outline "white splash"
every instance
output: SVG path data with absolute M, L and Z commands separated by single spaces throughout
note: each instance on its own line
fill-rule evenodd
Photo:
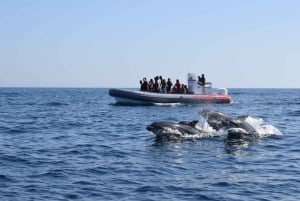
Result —
M 202 125 L 201 129 L 205 134 L 206 132 L 206 137 L 213 137 L 226 135 L 226 131 L 222 129 L 218 131 L 217 131 L 208 124 L 207 121 L 204 121 L 203 125 Z
M 278 130 L 275 126 L 268 124 L 266 124 L 262 118 L 257 118 L 257 119 L 250 116 L 249 116 L 244 120 L 248 123 L 255 128 L 259 135 L 262 136 L 278 135 L 282 135 L 282 134 L 279 129 Z
M 195 135 L 193 134 L 183 134 L 182 137 L 190 139 L 193 138 L 207 138 L 211 137 L 222 136 L 226 135 L 226 131 L 225 130 L 221 130 L 217 131 L 212 128 L 205 120 L 203 124 L 203 125 L 198 124 L 194 127 L 198 130 L 201 131 L 200 133 Z
M 268 124 L 266 124 L 262 118 L 254 118 L 250 116 L 248 116 L 245 120 L 245 122 L 249 123 L 256 130 L 260 137 L 264 137 L 272 135 L 282 135 L 282 134 L 279 129 L 278 130 L 275 126 Z M 226 136 L 227 134 L 227 129 L 219 129 L 221 130 L 217 131 L 214 129 L 204 120 L 203 124 L 198 124 L 196 125 L 196 129 L 201 130 L 201 134 L 195 135 L 183 134 L 178 131 L 177 133 L 183 137 L 186 138 L 204 138 L 220 136 Z
M 181 103 L 154 103 L 154 105 L 159 106 L 173 106 L 171 107 L 182 105 Z

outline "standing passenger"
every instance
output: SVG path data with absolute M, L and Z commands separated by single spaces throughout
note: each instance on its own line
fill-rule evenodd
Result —
M 141 79 L 140 82 L 140 91 L 143 91 L 143 83 Z
M 161 91 L 162 93 L 166 93 L 166 87 L 167 85 L 165 79 L 162 79 L 161 84 Z
M 142 87 L 142 91 L 147 91 L 148 89 L 148 83 L 146 77 L 144 77 L 143 80 Z
M 148 84 L 148 90 L 151 92 L 153 92 L 154 84 L 153 79 L 150 79 L 149 83 Z
M 167 89 L 166 87 L 167 93 L 170 93 L 172 85 L 173 85 L 170 78 L 168 78 L 168 80 L 166 84 L 167 84 Z
M 202 74 L 200 78 L 198 75 L 198 83 L 201 87 L 202 85 L 202 94 L 205 94 L 205 86 L 206 80 L 204 74 Z
M 160 89 L 157 77 L 155 79 L 153 90 L 154 92 L 159 93 L 160 91 Z

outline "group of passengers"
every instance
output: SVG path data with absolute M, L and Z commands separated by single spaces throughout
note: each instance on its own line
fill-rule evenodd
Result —
M 150 79 L 148 83 L 146 76 L 142 79 L 144 80 L 140 80 L 140 84 L 141 86 L 140 90 L 143 91 L 159 93 L 179 93 L 184 94 L 188 93 L 188 90 L 186 85 L 180 83 L 179 79 L 177 79 L 175 84 L 174 85 L 169 77 L 167 80 L 162 78 L 162 76 L 157 76 L 153 79 Z
M 144 80 L 140 80 L 140 86 L 141 84 L 140 90 L 143 91 L 159 93 L 163 93 L 186 94 L 191 93 L 193 92 L 189 92 L 187 86 L 183 84 L 180 83 L 179 79 L 177 79 L 175 84 L 173 86 L 173 84 L 170 78 L 167 79 L 167 81 L 160 76 L 157 76 L 153 78 L 155 79 L 150 79 L 148 83 L 146 76 L 142 79 Z M 205 87 L 204 87 L 206 82 L 204 74 L 202 74 L 201 77 L 199 75 L 198 78 L 197 85 L 198 83 L 201 87 L 202 85 L 202 94 L 205 94 Z

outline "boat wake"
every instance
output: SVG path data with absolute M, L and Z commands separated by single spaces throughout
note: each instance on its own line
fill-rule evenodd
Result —
M 158 106 L 179 106 L 183 104 L 181 103 L 153 103 L 153 105 Z

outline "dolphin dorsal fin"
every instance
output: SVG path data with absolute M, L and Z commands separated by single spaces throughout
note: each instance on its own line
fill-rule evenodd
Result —
M 195 128 L 197 124 L 199 121 L 198 120 L 194 120 L 190 122 L 189 121 L 188 125 L 194 128 Z
M 191 121 L 180 121 L 179 123 L 180 125 L 184 125 L 189 126 L 195 128 L 197 123 L 200 122 L 198 120 L 195 120 Z
M 242 115 L 240 116 L 239 116 L 235 119 L 243 121 L 249 117 L 249 115 Z

